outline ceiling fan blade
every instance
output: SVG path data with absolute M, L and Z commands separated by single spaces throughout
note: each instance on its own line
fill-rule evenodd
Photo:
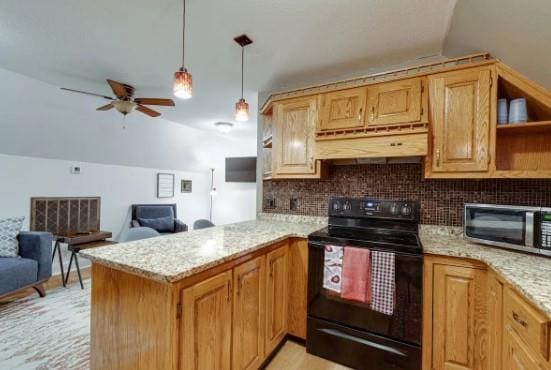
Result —
M 107 79 L 107 81 L 113 91 L 114 94 L 120 99 L 124 99 L 130 97 L 132 97 L 134 92 L 134 87 L 113 80 Z
M 114 108 L 114 105 L 110 103 L 109 104 L 102 106 L 96 109 L 98 111 L 106 111 L 111 109 Z
M 152 117 L 157 117 L 161 115 L 160 113 L 153 110 L 149 108 L 142 105 L 138 104 L 135 109 L 143 113 Z
M 114 99 L 111 97 L 99 94 L 92 93 L 78 90 L 66 88 L 61 88 L 61 90 L 63 90 L 77 93 L 84 94 L 88 95 L 101 97 L 105 99 L 112 100 Z
M 175 106 L 175 102 L 171 99 L 151 98 L 136 98 L 135 97 L 134 102 L 138 104 L 148 105 L 167 106 Z

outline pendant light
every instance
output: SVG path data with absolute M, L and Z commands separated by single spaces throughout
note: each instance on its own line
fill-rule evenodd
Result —
M 233 39 L 241 46 L 242 55 L 241 82 L 241 97 L 238 101 L 235 106 L 235 120 L 241 122 L 248 121 L 249 117 L 249 106 L 243 96 L 244 86 L 244 52 L 245 46 L 252 44 L 252 40 L 246 35 L 244 34 Z
M 192 97 L 192 77 L 185 67 L 185 31 L 186 9 L 186 0 L 183 0 L 183 23 L 182 46 L 182 66 L 178 71 L 174 73 L 173 87 L 173 91 L 175 96 L 181 99 L 188 99 Z

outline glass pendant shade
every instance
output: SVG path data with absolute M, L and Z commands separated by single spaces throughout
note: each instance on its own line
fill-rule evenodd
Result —
M 174 73 L 173 90 L 175 96 L 181 99 L 188 99 L 192 97 L 192 77 L 190 73 L 184 68 L 180 68 L 180 70 Z
M 235 120 L 240 122 L 244 122 L 248 121 L 249 117 L 249 106 L 247 102 L 246 102 L 244 98 L 242 98 L 236 103 L 235 108 Z

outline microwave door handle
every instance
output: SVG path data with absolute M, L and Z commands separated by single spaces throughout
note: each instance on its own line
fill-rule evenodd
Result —
M 534 212 L 526 212 L 526 221 L 525 226 L 526 224 L 525 233 L 525 245 L 528 247 L 534 247 L 534 227 L 535 223 L 534 218 Z

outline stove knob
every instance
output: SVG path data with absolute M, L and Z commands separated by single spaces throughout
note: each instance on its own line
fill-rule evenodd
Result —
M 341 207 L 340 206 L 340 202 L 338 201 L 334 201 L 332 205 L 332 210 L 335 211 L 339 211 Z
M 398 204 L 394 203 L 393 203 L 390 208 L 390 211 L 392 215 L 396 215 L 400 212 Z
M 411 215 L 412 211 L 412 208 L 410 206 L 406 205 L 404 205 L 401 209 L 401 214 L 406 217 Z
M 348 201 L 346 201 L 343 205 L 343 210 L 346 211 L 350 211 L 352 207 L 350 202 Z

